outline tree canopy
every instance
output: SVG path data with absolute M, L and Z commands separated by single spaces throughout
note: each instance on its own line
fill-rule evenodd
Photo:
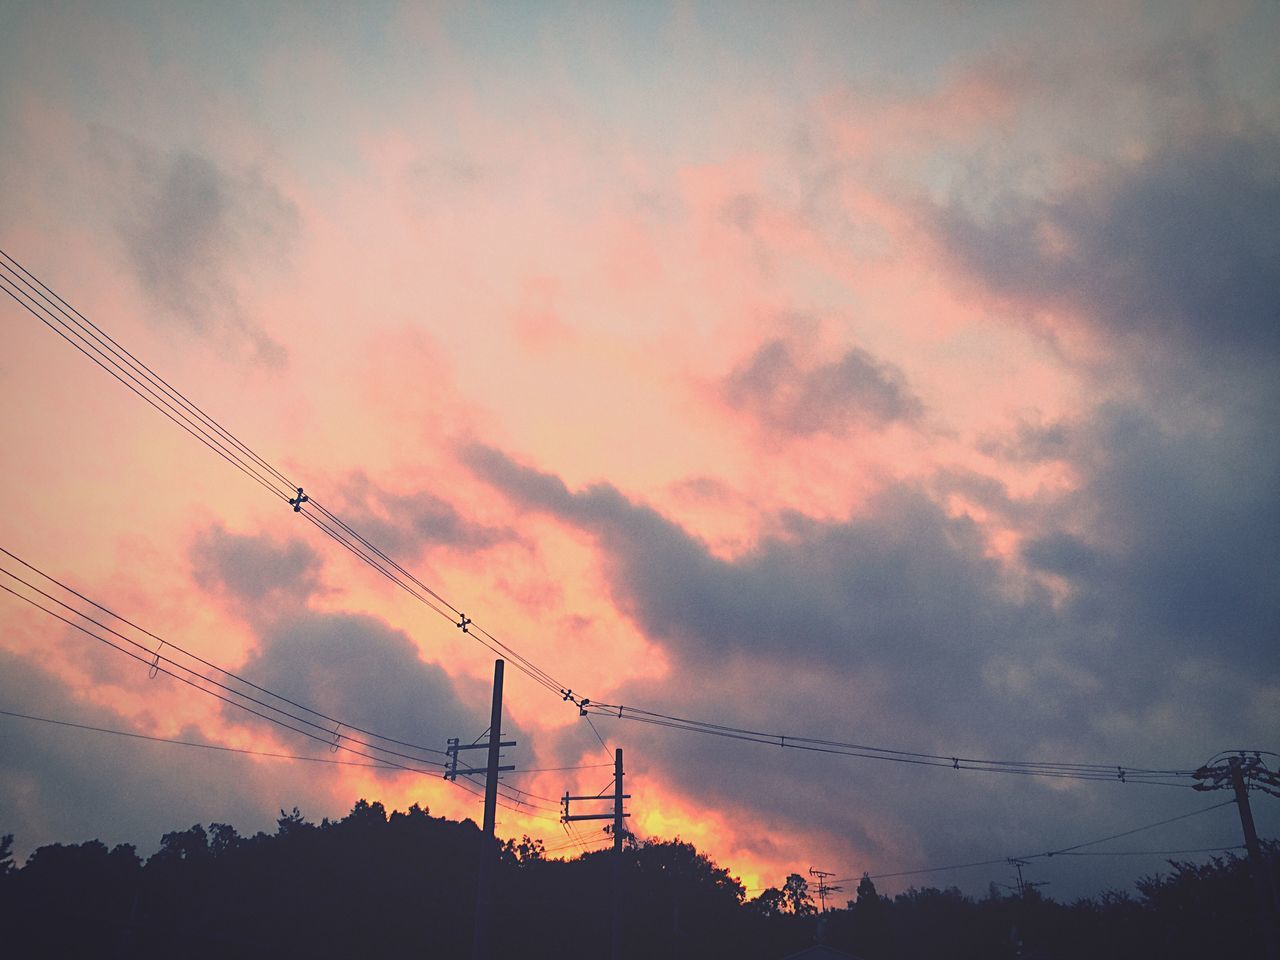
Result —
M 39 847 L 19 868 L 12 859 L 12 836 L 0 838 L 0 923 L 7 955 L 29 957 L 369 957 L 415 955 L 444 958 L 468 958 L 482 834 L 473 822 L 438 819 L 419 807 L 388 813 L 380 803 L 360 800 L 345 818 L 311 823 L 298 810 L 282 811 L 274 833 L 243 837 L 229 824 L 196 825 L 164 834 L 158 850 L 144 861 L 130 844 L 109 848 L 97 841 Z M 1142 879 L 1134 895 L 1119 892 L 1061 905 L 1031 889 L 1022 896 L 967 897 L 956 889 L 918 888 L 887 899 L 865 875 L 847 908 L 825 913 L 820 927 L 827 943 L 869 960 L 1029 956 L 1106 958 L 1244 956 L 1255 951 L 1256 925 L 1252 888 L 1244 861 L 1230 854 L 1201 864 L 1170 862 L 1169 871 Z M 748 901 L 740 881 L 682 840 L 628 841 L 623 854 L 624 949 L 632 958 L 722 956 L 776 960 L 813 943 L 819 924 L 805 877 L 797 873 Z M 497 870 L 497 955 L 546 959 L 580 951 L 595 956 L 609 939 L 613 851 L 587 853 L 568 860 L 550 858 L 542 841 L 525 837 L 491 844 Z M 1269 841 L 1265 852 L 1274 870 L 1280 846 Z

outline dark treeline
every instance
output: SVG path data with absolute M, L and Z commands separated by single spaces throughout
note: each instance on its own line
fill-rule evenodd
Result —
M 474 824 L 435 818 L 417 807 L 387 815 L 381 804 L 360 801 L 344 819 L 313 824 L 294 811 L 281 816 L 275 833 L 243 837 L 225 823 L 165 834 L 160 850 L 143 862 L 129 844 L 109 849 L 98 841 L 41 847 L 18 869 L 11 859 L 12 836 L 0 848 L 0 950 L 12 957 L 394 957 L 467 958 L 470 952 L 480 833 Z M 1245 862 L 1231 855 L 1202 865 L 1172 862 L 1168 872 L 1138 882 L 1136 894 L 1112 893 L 1064 905 L 1029 890 L 1023 898 L 997 892 L 975 900 L 953 889 L 917 888 L 891 899 L 879 895 L 865 878 L 847 907 L 817 918 L 810 889 L 801 875 L 750 900 L 739 883 L 690 845 L 677 840 L 628 843 L 624 858 L 626 956 L 630 958 L 781 958 L 814 942 L 820 925 L 824 943 L 870 960 L 929 958 L 1170 958 L 1245 957 L 1257 954 L 1253 891 Z M 548 858 L 540 840 L 503 844 L 497 883 L 497 956 L 516 958 L 600 957 L 608 953 L 613 852 L 590 853 L 569 861 Z M 1280 847 L 1273 841 L 1265 847 L 1274 870 Z

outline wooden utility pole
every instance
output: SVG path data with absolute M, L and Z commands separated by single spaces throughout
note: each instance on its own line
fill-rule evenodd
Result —
M 1231 782 L 1242 825 L 1249 862 L 1257 899 L 1266 960 L 1280 960 L 1275 924 L 1277 907 L 1272 873 L 1262 855 L 1250 806 L 1241 759 L 1233 756 L 1228 762 Z
M 613 868 L 611 959 L 620 960 L 622 947 L 622 918 L 623 842 L 625 834 L 624 819 L 630 816 L 623 808 L 623 801 L 631 798 L 623 789 L 623 751 L 619 747 L 615 751 L 614 808 L 612 813 L 579 814 L 570 815 L 570 803 L 574 801 L 597 801 L 611 799 L 606 795 L 584 796 L 572 796 L 566 793 L 562 799 L 563 811 L 561 820 L 565 823 L 588 820 L 613 820 Z
M 1248 794 L 1249 786 L 1280 797 L 1280 777 L 1265 765 L 1260 751 L 1242 751 L 1237 755 L 1199 768 L 1193 775 L 1197 782 L 1193 789 L 1203 791 L 1232 788 L 1241 821 L 1247 851 L 1249 872 L 1252 876 L 1255 889 L 1262 946 L 1262 956 L 1267 960 L 1280 960 L 1276 922 L 1278 906 L 1272 872 L 1262 853 L 1252 815 Z
M 497 792 L 501 741 L 502 700 L 504 660 L 495 661 L 491 718 L 488 747 L 483 824 L 481 837 L 473 949 L 473 960 L 491 960 L 493 948 L 492 938 L 494 905 L 493 876 L 497 857 L 494 848 Z
M 612 947 L 610 960 L 621 960 L 622 940 L 622 887 L 623 875 L 622 866 L 624 833 L 623 790 L 623 751 L 618 747 L 615 751 L 615 781 L 613 835 L 613 852 Z
M 827 912 L 826 901 L 829 894 L 842 891 L 843 887 L 836 885 L 832 885 L 827 882 L 830 878 L 837 875 L 833 872 L 818 870 L 811 867 L 809 871 L 810 876 L 817 878 L 818 884 L 818 893 L 820 901 L 820 912 L 824 914 Z

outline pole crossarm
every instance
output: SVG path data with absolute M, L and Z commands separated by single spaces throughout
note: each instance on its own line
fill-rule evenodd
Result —
M 594 820 L 614 820 L 616 814 L 610 813 L 604 814 L 582 815 L 563 815 L 560 822 L 568 822 Z M 631 813 L 623 813 L 622 818 L 629 818 Z
M 479 749 L 495 749 L 492 743 L 460 744 L 459 738 L 449 738 L 447 742 L 446 754 L 450 759 L 442 775 L 446 780 L 455 781 L 460 774 L 464 776 L 471 775 L 488 774 L 492 769 L 496 772 L 513 771 L 517 768 L 513 765 L 503 765 L 492 768 L 488 765 L 484 767 L 458 768 L 458 752 L 462 750 Z M 500 741 L 496 744 L 496 748 L 517 746 L 517 741 Z
M 826 901 L 829 894 L 843 891 L 844 887 L 827 882 L 837 875 L 833 872 L 820 870 L 810 867 L 809 874 L 818 880 L 818 891 L 822 913 L 826 913 Z
M 560 821 L 564 823 L 583 820 L 614 820 L 619 814 L 619 807 L 622 800 L 630 799 L 631 795 L 627 794 L 613 795 L 571 795 L 567 793 L 561 798 L 562 814 Z M 570 803 L 583 801 L 606 801 L 614 804 L 615 808 L 614 812 L 593 814 L 570 814 Z M 630 817 L 629 813 L 624 812 L 619 815 L 624 818 Z
M 1199 791 L 1234 788 L 1234 780 L 1237 770 L 1240 777 L 1246 781 L 1248 789 L 1259 790 L 1275 796 L 1280 796 L 1280 774 L 1269 768 L 1260 751 L 1238 751 L 1224 759 L 1202 766 L 1194 772 L 1193 777 L 1197 782 L 1192 788 Z
M 443 773 L 443 778 L 450 780 L 455 780 L 459 776 L 463 776 L 484 774 L 488 774 L 488 767 L 476 768 L 460 768 L 452 767 Z M 496 768 L 500 772 L 514 771 L 517 768 L 513 765 L 502 765 Z
M 459 744 L 456 740 L 449 740 L 449 745 L 448 752 L 460 750 L 477 749 L 488 749 L 490 745 L 489 743 Z M 508 747 L 517 745 L 517 741 L 500 741 L 498 747 Z

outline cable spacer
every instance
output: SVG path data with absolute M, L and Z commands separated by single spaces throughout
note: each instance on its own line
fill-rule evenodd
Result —
M 465 634 L 469 634 L 469 626 L 473 621 L 464 614 L 460 614 L 460 619 L 456 625 Z
M 289 498 L 288 503 L 293 506 L 294 513 L 301 512 L 302 504 L 309 502 L 309 496 L 305 495 L 301 486 L 297 488 L 297 496 L 293 498 Z
M 165 641 L 161 640 L 155 652 L 154 657 L 149 667 L 148 674 L 149 679 L 154 679 L 159 671 L 159 664 L 162 651 L 165 645 Z

